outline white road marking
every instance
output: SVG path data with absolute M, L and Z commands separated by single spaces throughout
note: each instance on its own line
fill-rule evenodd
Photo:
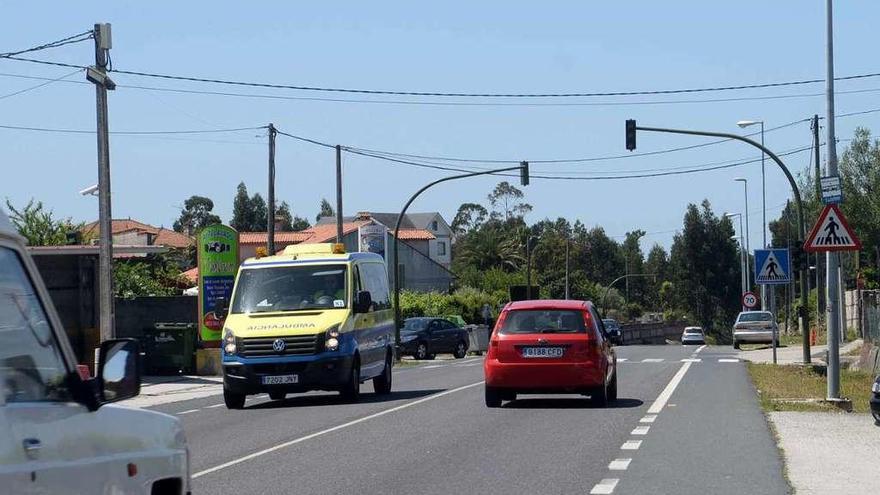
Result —
M 642 360 L 643 363 L 659 363 L 664 361 L 664 359 L 662 358 L 647 358 Z
M 607 495 L 613 493 L 616 486 L 620 479 L 603 479 L 597 484 L 596 484 L 590 492 L 590 494 L 603 495 Z
M 210 405 L 212 406 L 207 406 L 206 409 L 209 408 L 217 408 L 222 407 L 226 404 L 224 403 L 219 403 L 221 404 Z
M 483 363 L 477 362 L 471 362 L 473 363 L 459 364 L 455 366 L 460 367 L 469 367 L 478 366 L 482 364 Z
M 686 358 L 679 361 L 684 362 L 700 362 L 703 360 L 699 358 Z
M 721 363 L 737 363 L 741 361 L 738 359 L 729 359 L 721 358 L 723 359 L 718 359 L 718 362 Z
M 631 458 L 620 458 L 614 460 L 609 464 L 608 469 L 614 471 L 620 471 L 627 470 L 632 460 Z
M 432 369 L 445 367 L 447 365 L 431 365 L 427 366 L 425 366 L 421 369 Z
M 622 450 L 637 450 L 639 449 L 642 442 L 641 440 L 627 440 L 621 447 Z
M 617 362 L 620 363 L 620 362 L 624 362 L 628 361 L 628 358 L 617 358 Z
M 683 364 L 648 410 L 647 414 L 656 414 L 660 413 L 692 364 L 693 363 L 687 362 Z
M 183 415 L 192 413 L 197 412 L 200 410 L 198 409 L 190 409 L 192 410 L 188 410 L 177 413 L 177 415 Z
M 656 420 L 657 416 L 655 415 L 645 415 L 640 421 L 640 423 L 652 423 Z
M 701 352 L 703 349 L 707 347 L 707 345 L 703 344 L 705 345 L 702 345 L 698 348 L 695 350 L 694 355 L 695 355 Z
M 193 479 L 251 460 L 305 441 L 343 429 L 389 414 L 446 396 L 461 391 L 482 385 L 484 381 L 474 383 L 441 392 L 369 415 L 323 430 L 264 449 L 219 465 L 192 474 Z
M 650 426 L 638 426 L 630 433 L 633 435 L 647 435 L 650 429 Z

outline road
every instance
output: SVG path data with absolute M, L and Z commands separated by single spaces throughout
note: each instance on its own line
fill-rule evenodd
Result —
M 373 395 L 371 385 L 364 385 L 361 404 L 341 404 L 334 394 L 320 393 L 292 396 L 278 403 L 261 396 L 251 400 L 243 411 L 227 411 L 218 395 L 153 407 L 182 418 L 191 449 L 194 493 L 324 494 L 427 493 L 571 494 L 575 493 L 788 494 L 781 458 L 757 402 L 746 371 L 730 347 L 618 346 L 620 399 L 609 408 L 599 410 L 577 396 L 528 396 L 496 410 L 484 407 L 481 358 L 443 361 L 395 370 L 393 395 L 381 398 Z

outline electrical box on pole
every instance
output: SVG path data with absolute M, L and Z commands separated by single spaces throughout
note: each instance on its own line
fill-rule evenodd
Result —
M 529 186 L 529 163 L 526 161 L 522 161 L 520 165 L 520 170 L 521 186 Z
M 636 149 L 636 121 L 633 119 L 627 119 L 626 122 L 626 150 L 632 151 Z

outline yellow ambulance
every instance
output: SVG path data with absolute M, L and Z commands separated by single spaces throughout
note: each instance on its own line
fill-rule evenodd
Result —
M 371 379 L 377 395 L 391 392 L 394 337 L 394 325 L 386 266 L 383 257 L 373 253 L 346 253 L 343 244 L 302 244 L 289 246 L 280 255 L 247 259 L 239 269 L 230 301 L 221 301 L 217 310 L 225 318 L 221 344 L 225 405 L 231 409 L 242 409 L 248 394 L 268 393 L 272 400 L 283 400 L 287 394 L 312 390 L 338 391 L 345 400 L 356 401 L 359 397 L 360 384 Z

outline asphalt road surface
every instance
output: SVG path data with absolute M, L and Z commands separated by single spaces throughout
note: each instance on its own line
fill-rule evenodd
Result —
M 619 346 L 619 400 L 607 408 L 594 408 L 581 396 L 526 396 L 497 410 L 484 407 L 481 357 L 443 361 L 395 370 L 393 394 L 381 398 L 372 394 L 372 384 L 365 384 L 360 404 L 343 404 L 333 392 L 290 396 L 284 401 L 272 401 L 263 396 L 250 399 L 245 410 L 228 411 L 217 396 L 158 406 L 153 409 L 180 416 L 190 444 L 194 493 L 237 494 L 443 494 L 452 493 L 511 494 L 662 494 L 784 494 L 790 491 L 783 477 L 782 462 L 745 370 L 730 347 Z

